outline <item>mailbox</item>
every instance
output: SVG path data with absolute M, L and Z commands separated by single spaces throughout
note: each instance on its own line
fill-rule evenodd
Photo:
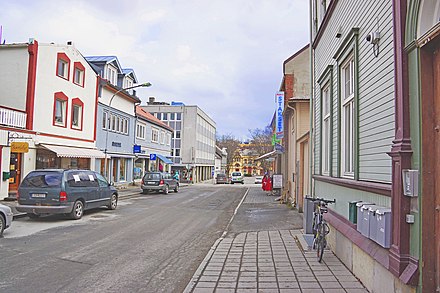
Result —
M 376 241 L 377 235 L 377 219 L 376 214 L 378 209 L 382 208 L 382 207 L 374 205 L 369 205 L 367 213 L 369 218 L 369 222 L 368 237 L 374 241 Z
M 2 172 L 2 180 L 5 181 L 9 179 L 10 177 L 10 172 L 4 172 L 6 171 Z
M 377 223 L 375 239 L 372 239 L 380 245 L 385 248 L 390 248 L 391 244 L 391 216 L 392 216 L 390 208 L 381 207 L 377 208 L 375 218 L 376 216 L 376 225 Z
M 358 223 L 357 222 L 357 204 L 361 201 L 353 201 L 349 202 L 349 221 L 354 224 Z
M 357 230 L 362 233 L 364 223 L 363 218 L 363 212 L 362 207 L 364 206 L 373 205 L 373 203 L 363 202 L 358 202 L 357 204 L 356 202 L 357 216 Z

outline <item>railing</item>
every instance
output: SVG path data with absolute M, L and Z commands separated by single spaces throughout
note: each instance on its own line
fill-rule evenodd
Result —
M 22 112 L 20 112 L 0 107 L 0 125 L 3 125 L 11 127 L 20 128 L 26 128 L 26 124 L 27 114 Z

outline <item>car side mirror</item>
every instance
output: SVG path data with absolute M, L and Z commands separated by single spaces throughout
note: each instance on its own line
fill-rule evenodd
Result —
M 110 182 L 109 185 L 110 186 L 114 186 L 114 182 Z

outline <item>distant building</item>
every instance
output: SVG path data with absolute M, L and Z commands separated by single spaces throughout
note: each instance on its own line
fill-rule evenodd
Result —
M 227 160 L 227 152 L 226 148 L 219 148 L 216 144 L 215 161 L 215 174 L 217 174 L 221 173 L 226 174 Z
M 154 98 L 150 97 L 148 105 L 141 107 L 174 129 L 174 133 L 171 142 L 171 158 L 174 163 L 172 167 L 173 171 L 178 170 L 181 175 L 181 180 L 185 180 L 197 182 L 213 178 L 215 158 L 216 124 L 210 117 L 197 106 L 184 106 L 186 105 L 175 106 L 162 102 L 156 102 Z
M 146 171 L 171 171 L 171 165 L 174 163 L 169 159 L 171 152 L 171 140 L 173 132 L 173 129 L 169 126 L 155 117 L 140 106 L 136 106 L 136 122 L 135 145 L 139 148 L 135 153 L 136 157 L 134 171 L 134 180 L 140 180 Z
M 261 161 L 255 160 L 260 156 L 257 150 L 253 149 L 253 145 L 248 143 L 243 143 L 245 144 L 240 144 L 239 148 L 236 150 L 232 159 L 232 163 L 228 171 L 230 175 L 234 171 L 242 172 L 242 174 L 250 176 L 259 175 L 264 175 L 264 170 L 261 164 Z

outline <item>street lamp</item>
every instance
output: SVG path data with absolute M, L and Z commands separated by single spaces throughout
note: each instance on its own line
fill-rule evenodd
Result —
M 108 151 L 107 147 L 108 143 L 108 135 L 110 123 L 110 115 L 108 115 L 106 123 L 107 123 L 106 128 L 107 128 L 105 140 L 105 152 L 104 150 L 105 156 L 105 160 L 104 171 L 108 180 L 110 181 L 109 174 L 108 169 L 107 171 Z M 113 100 L 116 95 L 122 91 L 124 91 L 140 87 L 149 87 L 153 85 L 149 82 L 145 82 L 147 83 L 144 83 L 129 87 L 125 88 L 122 88 L 115 92 L 110 99 L 108 106 L 110 109 Z

